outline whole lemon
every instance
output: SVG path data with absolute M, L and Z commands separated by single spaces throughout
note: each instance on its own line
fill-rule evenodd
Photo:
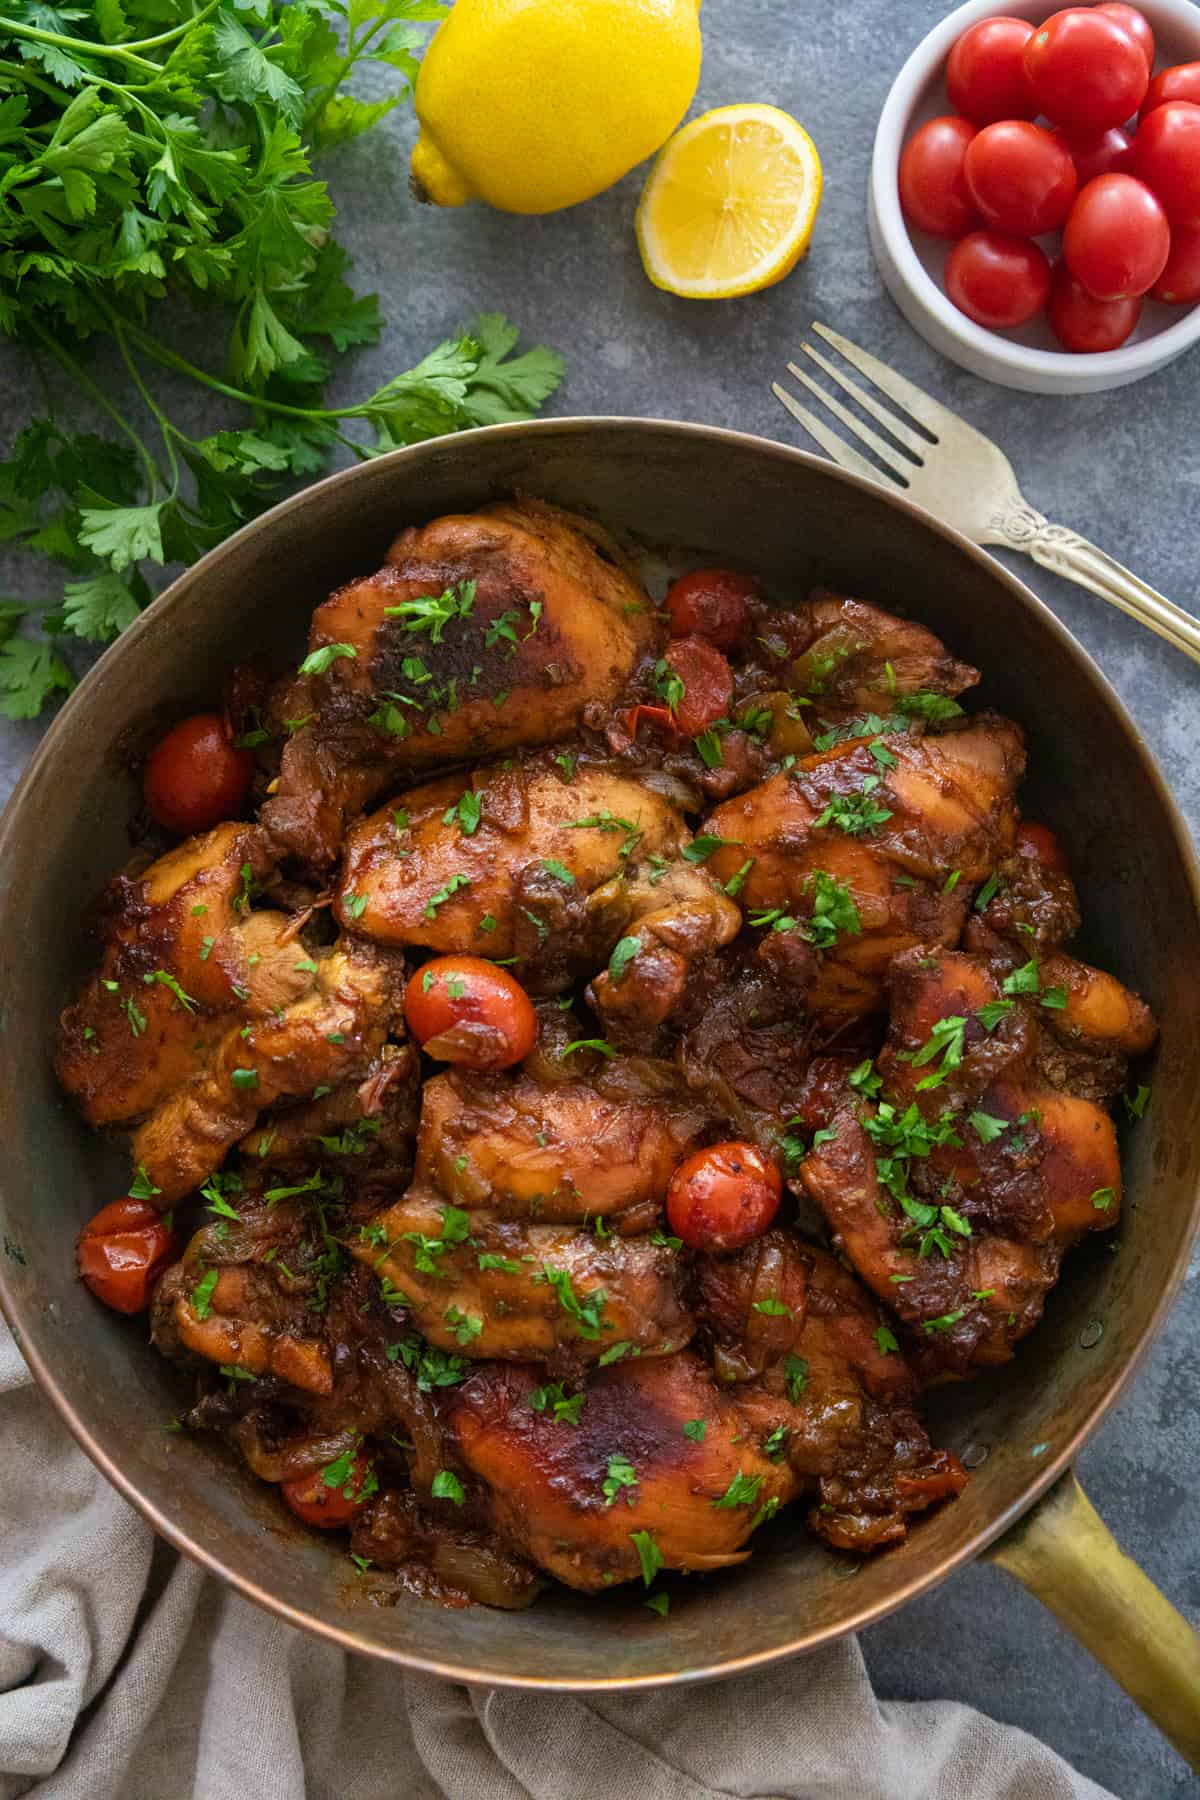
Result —
M 415 106 L 421 130 L 412 158 L 413 186 L 420 198 L 453 207 L 477 198 L 510 213 L 541 214 L 576 204 L 609 187 L 661 146 L 685 114 L 697 87 L 701 61 L 699 0 L 458 0 L 426 50 L 416 86 Z

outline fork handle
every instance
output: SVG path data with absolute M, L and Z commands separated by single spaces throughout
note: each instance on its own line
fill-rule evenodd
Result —
M 1145 625 L 1177 649 L 1200 664 L 1200 622 L 1103 551 L 1066 526 L 1055 525 L 1022 500 L 1016 500 L 992 521 L 991 539 L 1029 556 L 1041 566 L 1076 583 Z

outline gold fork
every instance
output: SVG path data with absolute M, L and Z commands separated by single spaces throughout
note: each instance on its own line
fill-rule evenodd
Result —
M 778 382 L 771 385 L 774 395 L 834 461 L 884 485 L 899 484 L 910 498 L 981 546 L 998 545 L 1022 552 L 1044 567 L 1066 577 L 1139 621 L 1195 661 L 1200 662 L 1200 622 L 1070 528 L 1051 523 L 1022 497 L 1010 461 L 995 443 L 892 369 L 833 330 L 815 321 L 811 329 L 894 405 L 885 405 L 813 344 L 803 342 L 801 351 L 886 431 L 886 438 L 875 431 L 796 363 L 788 362 L 789 373 L 838 421 L 872 451 L 889 473 L 872 463 Z M 918 433 L 903 415 L 925 429 Z

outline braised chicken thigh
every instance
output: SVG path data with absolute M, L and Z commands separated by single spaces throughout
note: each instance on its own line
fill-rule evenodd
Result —
M 602 531 L 524 499 L 404 530 L 380 572 L 343 586 L 316 610 L 303 666 L 275 683 L 255 664 L 230 681 L 231 739 L 253 711 L 258 816 L 140 856 L 109 884 L 94 917 L 99 963 L 60 1021 L 56 1071 L 89 1124 L 129 1138 L 130 1192 L 91 1221 L 79 1243 L 82 1278 L 118 1311 L 150 1310 L 152 1339 L 193 1388 L 182 1427 L 219 1433 L 308 1527 L 347 1534 L 356 1574 L 384 1601 L 400 1592 L 523 1608 L 549 1577 L 581 1592 L 739 1564 L 790 1502 L 834 1551 L 866 1553 L 903 1543 L 915 1515 L 960 1492 L 968 1476 L 919 1418 L 922 1389 L 1023 1356 L 1069 1251 L 1121 1222 L 1123 1182 L 1111 1107 L 1157 1032 L 1149 1007 L 1114 976 L 1071 955 L 1080 904 L 1057 840 L 1018 810 L 1026 747 L 1016 723 L 958 702 L 981 678 L 919 624 L 830 591 L 780 607 L 737 571 L 697 571 L 672 585 L 660 610 Z

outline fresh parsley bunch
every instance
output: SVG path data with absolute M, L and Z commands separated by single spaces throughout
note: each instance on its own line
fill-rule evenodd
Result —
M 0 469 L 0 537 L 68 567 L 61 606 L 30 621 L 25 603 L 0 601 L 0 712 L 30 718 L 74 679 L 60 652 L 63 634 L 103 645 L 126 627 L 154 594 L 154 567 L 192 560 L 273 501 L 285 481 L 315 475 L 338 445 L 362 459 L 448 431 L 531 416 L 561 380 L 561 359 L 544 347 L 513 357 L 518 331 L 499 315 L 488 315 L 356 404 L 331 409 L 323 399 L 334 356 L 378 340 L 382 325 L 375 295 L 357 295 L 347 281 L 348 258 L 331 235 L 335 210 L 325 183 L 312 176 L 312 155 L 369 130 L 410 92 L 425 28 L 446 12 L 438 0 L 103 0 L 77 7 L 7 0 L 0 21 L 0 330 L 57 364 L 111 424 L 111 436 L 77 431 L 49 415 L 25 423 Z M 170 417 L 155 386 L 158 368 L 201 384 L 233 404 L 230 428 L 196 439 Z M 219 375 L 190 362 L 163 334 L 161 320 L 191 309 L 217 310 L 227 335 L 225 366 Z M 88 366 L 89 339 L 113 342 L 140 411 L 132 420 Z M 346 92 L 347 78 L 367 61 L 385 65 L 400 78 L 396 96 L 368 102 Z

